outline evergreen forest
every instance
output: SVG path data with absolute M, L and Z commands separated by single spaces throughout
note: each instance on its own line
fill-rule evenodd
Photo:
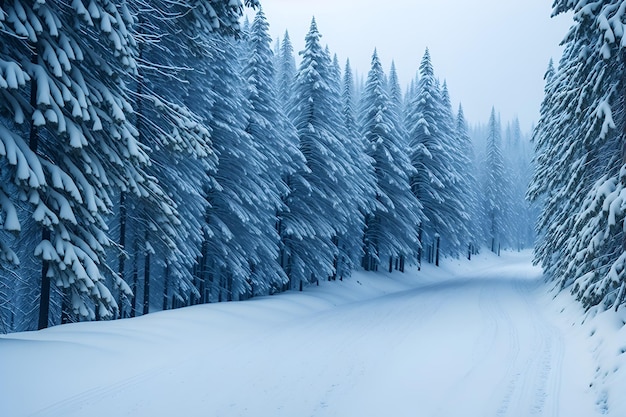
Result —
M 461 106 L 452 105 L 446 80 L 438 78 L 429 51 L 414 51 L 417 73 L 409 85 L 402 86 L 393 62 L 387 69 L 374 50 L 366 77 L 356 77 L 348 59 L 341 62 L 324 40 L 313 17 L 302 51 L 296 52 L 288 32 L 274 40 L 258 0 L 97 0 L 53 1 L 0 0 L 0 333 L 34 330 L 69 322 L 119 319 L 197 304 L 245 300 L 347 278 L 353 270 L 403 272 L 406 265 L 438 264 L 444 258 L 470 257 L 480 251 L 522 250 L 537 242 L 536 256 L 550 279 L 564 289 L 571 289 L 587 308 L 621 304 L 626 280 L 625 190 L 626 177 L 624 56 L 621 2 L 601 2 L 575 8 L 576 18 L 558 66 L 548 67 L 542 115 L 532 134 L 524 132 L 518 120 L 502 121 L 496 109 L 485 115 L 485 123 L 467 121 Z M 573 9 L 571 2 L 557 0 L 559 12 Z M 254 9 L 254 19 L 243 21 L 245 8 Z

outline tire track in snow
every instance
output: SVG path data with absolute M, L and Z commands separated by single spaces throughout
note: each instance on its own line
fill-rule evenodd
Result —
M 159 367 L 138 373 L 130 377 L 122 379 L 110 384 L 98 386 L 84 391 L 45 407 L 29 415 L 31 417 L 56 417 L 54 416 L 64 417 L 68 415 L 74 414 L 85 406 L 94 402 L 100 401 L 104 398 L 113 398 L 118 393 L 130 387 L 135 386 L 159 375 L 167 371 L 167 367 Z
M 496 417 L 501 417 L 506 416 L 510 407 L 511 403 L 514 399 L 520 377 L 520 373 L 516 366 L 520 352 L 520 348 L 519 335 L 511 317 L 506 308 L 502 306 L 501 302 L 498 297 L 494 288 L 490 285 L 489 289 L 492 293 L 490 300 L 499 319 L 499 322 L 503 323 L 507 333 L 507 338 L 509 346 L 507 360 L 506 359 L 507 369 L 502 380 L 502 385 L 506 386 L 503 398 L 496 412 Z
M 518 360 L 512 364 L 514 371 L 508 376 L 509 380 L 507 388 L 497 413 L 498 417 L 513 416 L 546 416 L 557 417 L 559 413 L 559 397 L 564 349 L 563 336 L 557 328 L 546 322 L 546 317 L 541 314 L 541 308 L 534 300 L 534 292 L 537 287 L 532 283 L 515 282 L 513 286 L 516 296 L 523 308 L 519 309 L 520 316 L 508 323 L 512 327 L 520 326 L 525 335 L 520 346 L 524 348 Z M 523 328 L 523 324 L 531 324 L 531 328 Z

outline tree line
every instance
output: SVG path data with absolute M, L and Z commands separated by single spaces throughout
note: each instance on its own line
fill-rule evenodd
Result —
M 439 256 L 472 256 L 484 243 L 495 252 L 501 247 L 527 247 L 530 212 L 514 191 L 528 171 L 528 152 L 518 123 L 509 124 L 504 145 L 499 117 L 493 110 L 488 127 L 475 128 L 486 141 L 484 156 L 478 157 L 461 107 L 453 112 L 446 83 L 436 77 L 427 49 L 416 77 L 407 89 L 401 88 L 394 65 L 387 76 L 375 51 L 365 82 L 356 81 L 348 60 L 343 68 L 323 43 L 314 18 L 297 66 L 288 32 L 273 49 L 267 20 L 256 1 L 196 0 L 34 2 L 0 0 L 0 332 L 13 332 L 74 321 L 122 318 L 195 304 L 246 299 L 349 276 L 352 270 L 404 270 L 405 263 L 439 262 Z M 239 26 L 245 5 L 258 8 L 253 22 Z

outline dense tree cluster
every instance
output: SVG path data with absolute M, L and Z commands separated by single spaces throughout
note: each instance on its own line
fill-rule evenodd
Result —
M 530 198 L 542 202 L 543 209 L 537 226 L 541 236 L 536 249 L 536 261 L 541 263 L 550 279 L 554 280 L 560 288 L 569 288 L 587 308 L 597 307 L 604 309 L 623 304 L 626 281 L 625 187 L 626 183 L 626 66 L 624 27 L 624 1 L 558 1 L 554 2 L 554 14 L 572 12 L 574 22 L 565 39 L 565 48 L 557 69 L 551 62 L 545 77 L 546 85 L 540 120 L 534 133 L 536 152 L 536 169 L 528 194 Z
M 266 17 L 259 9 L 252 23 L 239 28 L 244 6 L 258 6 L 256 1 L 211 0 L 147 1 L 102 0 L 63 2 L 14 0 L 0 3 L 0 332 L 28 330 L 71 321 L 120 318 L 193 304 L 243 299 L 298 288 L 323 280 L 344 279 L 354 268 L 403 270 L 405 264 L 473 253 L 482 243 L 515 246 L 510 217 L 504 215 L 513 197 L 502 190 L 509 178 L 499 145 L 500 127 L 494 111 L 489 127 L 486 173 L 477 170 L 470 134 L 461 109 L 454 115 L 446 85 L 437 79 L 427 50 L 417 80 L 405 96 L 393 65 L 387 77 L 375 52 L 366 82 L 357 86 L 348 62 L 342 75 L 337 57 L 324 47 L 314 19 L 298 66 L 288 34 L 272 49 Z M 489 197 L 484 205 L 479 178 L 485 178 Z

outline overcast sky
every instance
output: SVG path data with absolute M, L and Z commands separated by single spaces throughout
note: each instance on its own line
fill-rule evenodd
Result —
M 503 123 L 518 115 L 523 129 L 527 131 L 538 118 L 540 104 L 543 97 L 543 75 L 551 56 L 557 64 L 562 50 L 559 44 L 570 25 L 570 16 L 550 17 L 552 0 L 416 0 L 412 1 L 348 0 L 261 0 L 261 4 L 270 24 L 271 35 L 275 38 L 288 29 L 297 55 L 304 45 L 304 37 L 309 28 L 311 17 L 315 16 L 322 39 L 339 58 L 343 68 L 347 57 L 359 73 L 366 75 L 375 46 L 387 72 L 394 59 L 402 83 L 407 85 L 417 70 L 425 49 L 429 48 L 436 75 L 447 81 L 454 107 L 462 102 L 467 119 L 472 123 L 487 122 L 492 105 L 500 112 Z

